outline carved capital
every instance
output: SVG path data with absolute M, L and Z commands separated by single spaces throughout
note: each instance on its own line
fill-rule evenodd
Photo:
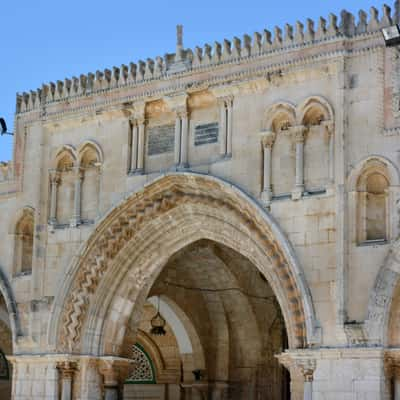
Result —
M 57 185 L 59 183 L 60 179 L 60 173 L 59 171 L 55 169 L 50 169 L 49 172 L 50 180 L 51 184 Z
M 185 93 L 183 93 L 182 92 L 175 95 L 167 96 L 164 97 L 164 100 L 168 105 L 171 110 L 177 112 L 177 110 L 184 108 L 185 110 L 187 107 L 187 101 L 188 95 Z
M 289 371 L 295 370 L 303 376 L 305 382 L 313 382 L 313 376 L 316 366 L 316 359 L 307 356 L 303 356 L 296 354 L 291 354 L 286 352 L 276 356 L 281 364 Z
M 307 131 L 307 127 L 306 127 L 303 125 L 297 125 L 299 126 L 294 126 L 289 128 L 293 136 L 296 143 L 300 143 L 304 142 Z
M 326 133 L 330 136 L 334 134 L 334 125 L 333 121 L 328 120 L 326 121 L 322 121 L 321 124 L 325 129 Z
M 84 169 L 81 167 L 74 167 L 73 169 L 75 176 L 76 179 L 80 179 L 82 180 L 84 176 Z
M 234 97 L 234 94 L 238 92 L 238 87 L 226 86 L 222 85 L 224 86 L 217 86 L 210 88 L 211 93 L 216 97 L 218 101 L 220 100 L 225 101 L 232 102 Z
M 232 107 L 233 103 L 234 96 L 231 94 L 232 95 L 228 95 L 217 97 L 217 102 L 221 108 L 222 107 L 228 108 Z
M 138 120 L 143 119 L 145 118 L 146 104 L 145 102 L 139 102 L 134 104 L 133 117 L 133 118 Z
M 72 380 L 74 374 L 77 370 L 77 363 L 72 361 L 65 361 L 57 363 L 57 368 L 59 371 L 62 379 L 68 379 Z
M 261 141 L 264 148 L 268 147 L 272 147 L 274 143 L 276 136 L 276 134 L 275 133 L 271 131 L 267 131 L 262 134 Z
M 129 373 L 130 362 L 128 359 L 118 358 L 104 358 L 99 360 L 99 370 L 104 378 L 104 382 L 105 386 L 117 386 L 125 381 Z
M 188 118 L 189 114 L 188 110 L 186 106 L 181 106 L 183 107 L 178 107 L 175 111 L 177 118 L 184 119 L 184 118 Z

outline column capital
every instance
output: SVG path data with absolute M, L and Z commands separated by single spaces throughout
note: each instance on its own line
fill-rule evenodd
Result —
M 133 105 L 133 114 L 131 118 L 136 119 L 144 118 L 145 116 L 146 106 L 146 102 L 138 102 Z
M 104 382 L 106 386 L 116 386 L 120 383 L 125 381 L 129 373 L 129 368 L 131 364 L 130 360 L 122 358 L 109 357 L 99 358 L 99 372 L 104 376 Z
M 233 101 L 235 92 L 237 92 L 237 89 L 224 85 L 220 86 L 217 86 L 210 88 L 210 92 L 217 98 L 217 101 L 225 101 L 231 102 Z
M 261 142 L 264 148 L 268 147 L 272 147 L 276 138 L 276 136 L 275 132 L 271 131 L 264 131 L 263 133 L 262 131 Z
M 300 143 L 304 142 L 306 133 L 307 133 L 308 128 L 306 126 L 302 125 L 296 125 L 298 126 L 293 126 L 289 128 L 293 136 L 296 143 Z
M 187 104 L 188 94 L 185 92 L 181 92 L 179 93 L 174 95 L 166 96 L 163 98 L 166 103 L 171 110 L 176 112 L 179 109 L 183 108 L 187 109 Z
M 62 361 L 57 363 L 57 368 L 60 372 L 62 378 L 67 378 L 71 379 L 78 368 L 78 366 L 77 362 L 71 361 Z
M 84 168 L 83 168 L 79 166 L 75 166 L 77 167 L 73 167 L 73 172 L 75 173 L 75 177 L 81 179 L 83 179 L 84 175 Z
M 182 106 L 181 106 L 174 109 L 175 113 L 177 118 L 182 118 L 180 119 L 188 118 L 189 114 L 189 111 L 186 105 Z
M 50 179 L 51 183 L 53 183 L 57 184 L 59 182 L 60 178 L 60 171 L 59 171 L 56 169 L 50 169 L 49 172 Z
M 316 368 L 316 359 L 305 355 L 295 354 L 290 353 L 292 352 L 285 352 L 276 356 L 279 362 L 289 371 L 293 369 L 303 376 L 305 382 L 313 382 L 313 375 Z
M 334 122 L 330 120 L 325 120 L 327 121 L 322 121 L 321 124 L 325 129 L 325 130 L 329 136 L 333 135 L 334 133 Z
M 229 108 L 227 107 L 232 107 L 234 96 L 233 94 L 227 94 L 229 95 L 225 95 L 219 96 L 217 98 L 217 103 L 222 107 Z

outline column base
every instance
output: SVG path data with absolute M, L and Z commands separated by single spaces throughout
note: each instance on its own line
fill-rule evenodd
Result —
M 48 224 L 49 225 L 53 227 L 56 225 L 57 225 L 57 219 L 53 218 L 51 219 L 49 219 Z
M 261 200 L 263 204 L 267 207 L 269 207 L 271 203 L 272 198 L 272 194 L 271 190 L 265 190 L 261 192 Z
M 189 164 L 187 163 L 181 163 L 177 165 L 176 168 L 177 171 L 180 171 L 189 169 Z
M 144 173 L 144 169 L 137 169 L 129 171 L 128 175 L 131 176 L 139 175 L 143 175 Z
M 232 154 L 230 153 L 224 153 L 226 154 L 221 154 L 219 155 L 219 159 L 222 161 L 226 161 L 231 159 L 232 158 Z
M 75 228 L 82 224 L 82 220 L 79 218 L 73 218 L 70 222 L 70 226 L 71 228 Z

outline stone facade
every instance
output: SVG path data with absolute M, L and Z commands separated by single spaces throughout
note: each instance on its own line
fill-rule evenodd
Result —
M 400 255 L 399 228 L 400 174 L 399 50 L 385 46 L 381 30 L 399 21 L 399 2 L 393 9 L 361 11 L 357 19 L 347 11 L 318 20 L 257 33 L 190 50 L 183 47 L 182 29 L 179 25 L 176 53 L 43 85 L 39 90 L 17 95 L 13 161 L 0 164 L 0 369 L 0 398 L 20 400 L 179 399 L 325 399 L 400 399 Z

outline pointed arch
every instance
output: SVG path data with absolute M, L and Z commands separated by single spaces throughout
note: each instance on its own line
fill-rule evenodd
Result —
M 55 152 L 55 156 L 53 157 L 52 166 L 53 169 L 58 169 L 62 166 L 65 165 L 64 160 L 65 160 L 69 159 L 72 165 L 72 166 L 76 166 L 78 161 L 78 155 L 76 150 L 74 146 L 65 144 Z
M 103 164 L 104 160 L 103 152 L 101 147 L 96 141 L 92 140 L 86 140 L 80 144 L 77 151 L 78 156 L 79 166 L 83 165 L 82 164 L 83 158 L 85 155 L 85 153 L 89 151 L 94 153 L 96 162 Z
M 13 275 L 28 274 L 32 272 L 33 253 L 34 233 L 34 229 L 35 225 L 34 220 L 34 213 L 33 209 L 29 207 L 24 207 L 18 214 L 18 219 L 13 230 L 14 238 L 14 256 Z
M 295 184 L 295 145 L 292 137 L 290 128 L 296 125 L 296 113 L 294 104 L 286 102 L 279 102 L 268 109 L 265 114 L 264 121 L 264 130 L 272 132 L 273 136 L 273 142 L 271 150 L 271 188 L 273 197 L 289 196 Z
M 395 292 L 400 283 L 400 239 L 397 239 L 391 246 L 383 264 L 379 271 L 372 291 L 369 298 L 367 317 L 364 324 L 364 328 L 368 343 L 372 345 L 387 346 L 389 341 L 389 328 L 391 309 Z
M 49 325 L 49 341 L 61 350 L 78 351 L 84 347 L 86 352 L 95 354 L 117 352 L 126 320 L 142 297 L 145 302 L 149 288 L 165 263 L 176 251 L 194 241 L 205 238 L 219 242 L 242 253 L 265 275 L 276 295 L 280 304 L 288 330 L 289 341 L 292 348 L 307 347 L 317 340 L 317 323 L 309 289 L 306 284 L 302 270 L 291 246 L 273 218 L 257 203 L 240 189 L 220 179 L 199 174 L 171 173 L 158 178 L 125 200 L 107 215 L 81 250 L 81 254 L 71 266 L 69 271 L 53 307 L 53 319 Z M 108 310 L 116 310 L 124 312 L 117 318 L 118 328 L 107 317 Z M 127 273 L 134 259 L 136 267 L 132 273 Z M 120 297 L 123 290 L 132 298 Z M 114 232 L 121 232 L 113 240 Z M 108 336 L 107 340 L 103 337 L 106 329 Z M 127 291 L 126 285 L 134 285 Z M 162 243 L 156 241 L 162 238 Z
M 326 190 L 333 178 L 333 167 L 334 137 L 333 110 L 328 101 L 320 96 L 312 96 L 304 100 L 297 108 L 297 124 L 306 127 L 304 145 L 304 185 L 305 191 L 311 193 Z
M 334 117 L 333 108 L 327 100 L 321 96 L 312 96 L 307 98 L 297 106 L 296 111 L 297 121 L 298 125 L 317 125 L 324 121 L 334 121 Z
M 80 216 L 83 223 L 92 222 L 98 217 L 99 213 L 100 184 L 101 168 L 103 161 L 103 153 L 99 145 L 95 142 L 91 140 L 87 140 L 81 144 L 78 150 L 79 158 L 79 167 L 82 181 L 80 194 L 81 210 L 81 214 Z
M 274 104 L 266 110 L 265 114 L 264 114 L 262 130 L 267 131 L 272 131 L 277 132 L 278 130 L 282 130 L 282 128 L 287 128 L 287 126 L 294 126 L 296 122 L 296 109 L 295 105 L 289 102 L 285 101 L 281 101 Z
M 16 342 L 18 337 L 22 336 L 22 331 L 21 327 L 19 314 L 15 298 L 12 287 L 6 274 L 0 265 L 0 294 L 3 298 L 5 302 L 7 310 L 13 342 L 13 347 Z

